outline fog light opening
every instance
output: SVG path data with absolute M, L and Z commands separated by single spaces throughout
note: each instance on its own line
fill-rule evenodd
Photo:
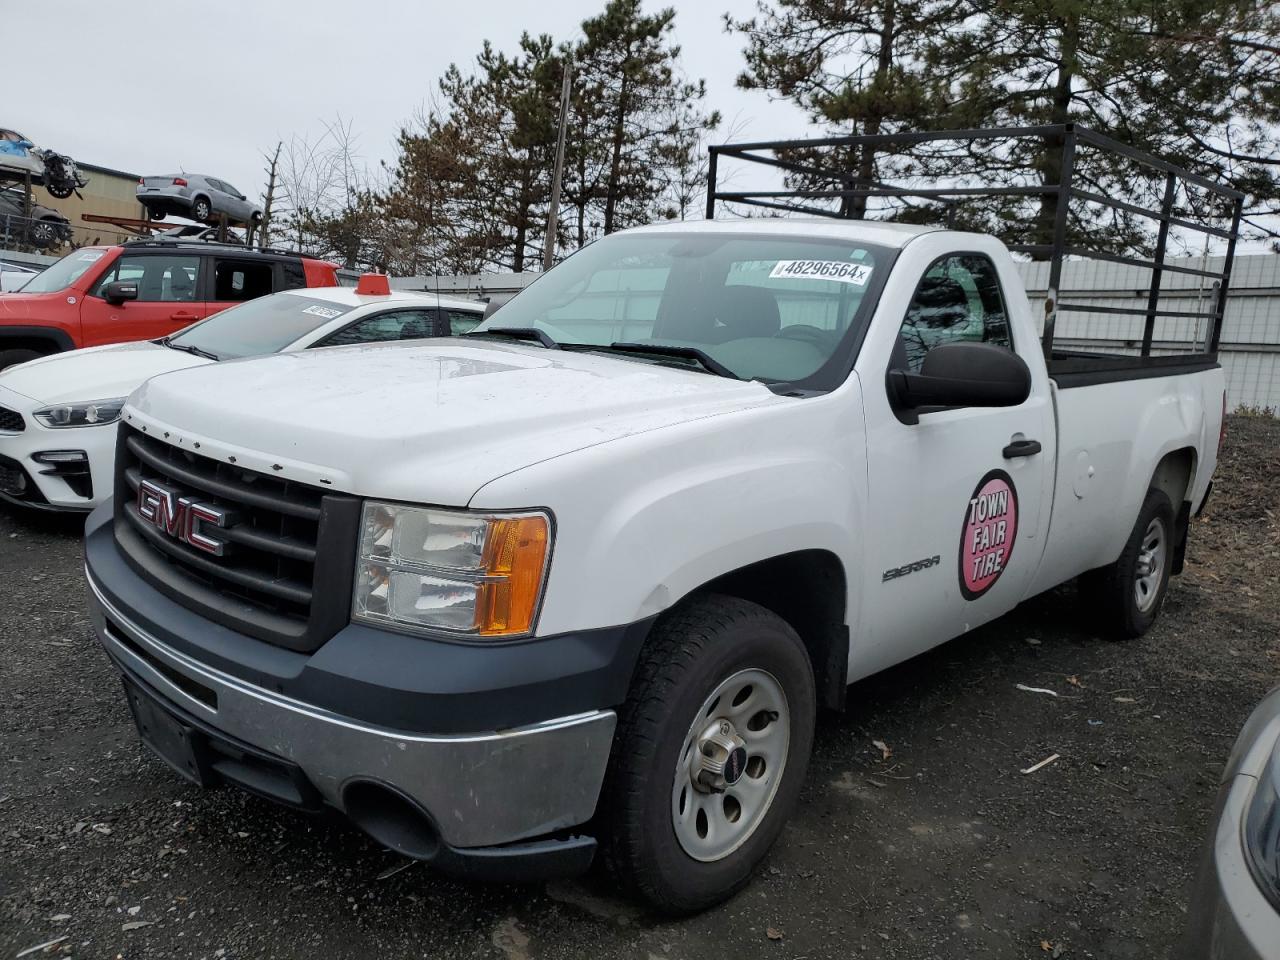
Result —
M 438 834 L 427 815 L 413 803 L 389 787 L 372 781 L 357 781 L 346 788 L 343 794 L 344 812 L 360 829 L 389 849 L 414 859 L 429 860 L 436 856 L 440 845 Z

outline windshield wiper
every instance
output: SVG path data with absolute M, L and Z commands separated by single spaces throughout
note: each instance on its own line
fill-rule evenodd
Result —
M 161 339 L 157 342 L 164 346 L 214 361 L 220 361 L 221 358 L 216 354 L 193 345 L 181 345 L 173 342 L 171 337 L 166 337 Z
M 465 336 L 474 336 L 491 335 L 507 337 L 516 340 L 536 342 L 548 349 L 560 349 L 560 344 L 542 330 L 534 327 L 504 327 L 500 328 L 490 328 L 465 334 Z
M 615 342 L 606 347 L 598 348 L 619 352 L 695 361 L 707 371 L 722 377 L 738 380 L 743 379 L 704 351 L 696 347 L 681 345 L 650 344 L 633 342 Z

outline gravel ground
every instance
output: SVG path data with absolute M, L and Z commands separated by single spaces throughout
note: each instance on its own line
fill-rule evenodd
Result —
M 601 877 L 522 888 L 454 883 L 391 854 L 342 824 L 302 817 L 229 789 L 202 793 L 180 781 L 138 744 L 116 675 L 87 634 L 77 525 L 0 512 L 0 958 L 61 937 L 38 957 L 456 957 L 515 958 L 902 957 L 1162 957 L 1185 924 L 1186 900 L 1218 776 L 1239 724 L 1280 673 L 1280 421 L 1234 417 L 1210 509 L 1195 523 L 1187 573 L 1174 581 L 1162 619 L 1147 639 L 1121 644 L 1096 639 L 1069 586 L 1028 603 L 1004 620 L 851 688 L 848 712 L 821 720 L 802 806 L 755 883 L 733 901 L 694 919 L 669 923 L 611 895 Z M 1018 772 L 1055 752 L 1061 759 L 1029 776 Z M 1016 690 L 1017 683 L 1057 690 L 1057 698 Z

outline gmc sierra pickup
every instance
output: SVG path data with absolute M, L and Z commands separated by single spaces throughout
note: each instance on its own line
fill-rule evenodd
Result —
M 142 738 L 178 772 L 204 786 L 226 781 L 298 808 L 335 807 L 387 847 L 472 876 L 527 877 L 584 870 L 599 850 L 623 883 L 665 911 L 699 910 L 739 889 L 779 835 L 801 791 L 819 707 L 840 707 L 848 684 L 986 623 L 1036 594 L 1079 576 L 1107 630 L 1134 638 L 1152 626 L 1214 472 L 1223 418 L 1224 377 L 1211 352 L 1161 361 L 1056 357 L 1051 377 L 1037 324 L 1013 260 L 1002 242 L 981 234 L 848 220 L 715 220 L 650 226 L 605 237 L 567 259 L 462 338 L 303 352 L 204 366 L 152 378 L 129 398 L 120 423 L 115 500 L 90 516 L 85 539 L 93 627 L 121 674 Z

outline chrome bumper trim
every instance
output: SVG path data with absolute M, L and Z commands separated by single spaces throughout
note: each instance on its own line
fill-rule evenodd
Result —
M 461 735 L 423 735 L 373 726 L 255 686 L 191 658 L 158 640 L 108 601 L 86 567 L 92 625 L 101 643 L 115 663 L 140 678 L 177 706 L 233 738 L 297 764 L 330 805 L 343 809 L 342 792 L 351 781 L 376 780 L 392 785 L 421 805 L 433 818 L 444 842 L 456 847 L 489 846 L 531 838 L 585 822 L 594 814 L 616 723 L 614 711 L 604 710 L 562 717 L 518 728 Z M 187 693 L 111 633 L 117 631 L 167 667 L 216 692 L 216 709 Z

